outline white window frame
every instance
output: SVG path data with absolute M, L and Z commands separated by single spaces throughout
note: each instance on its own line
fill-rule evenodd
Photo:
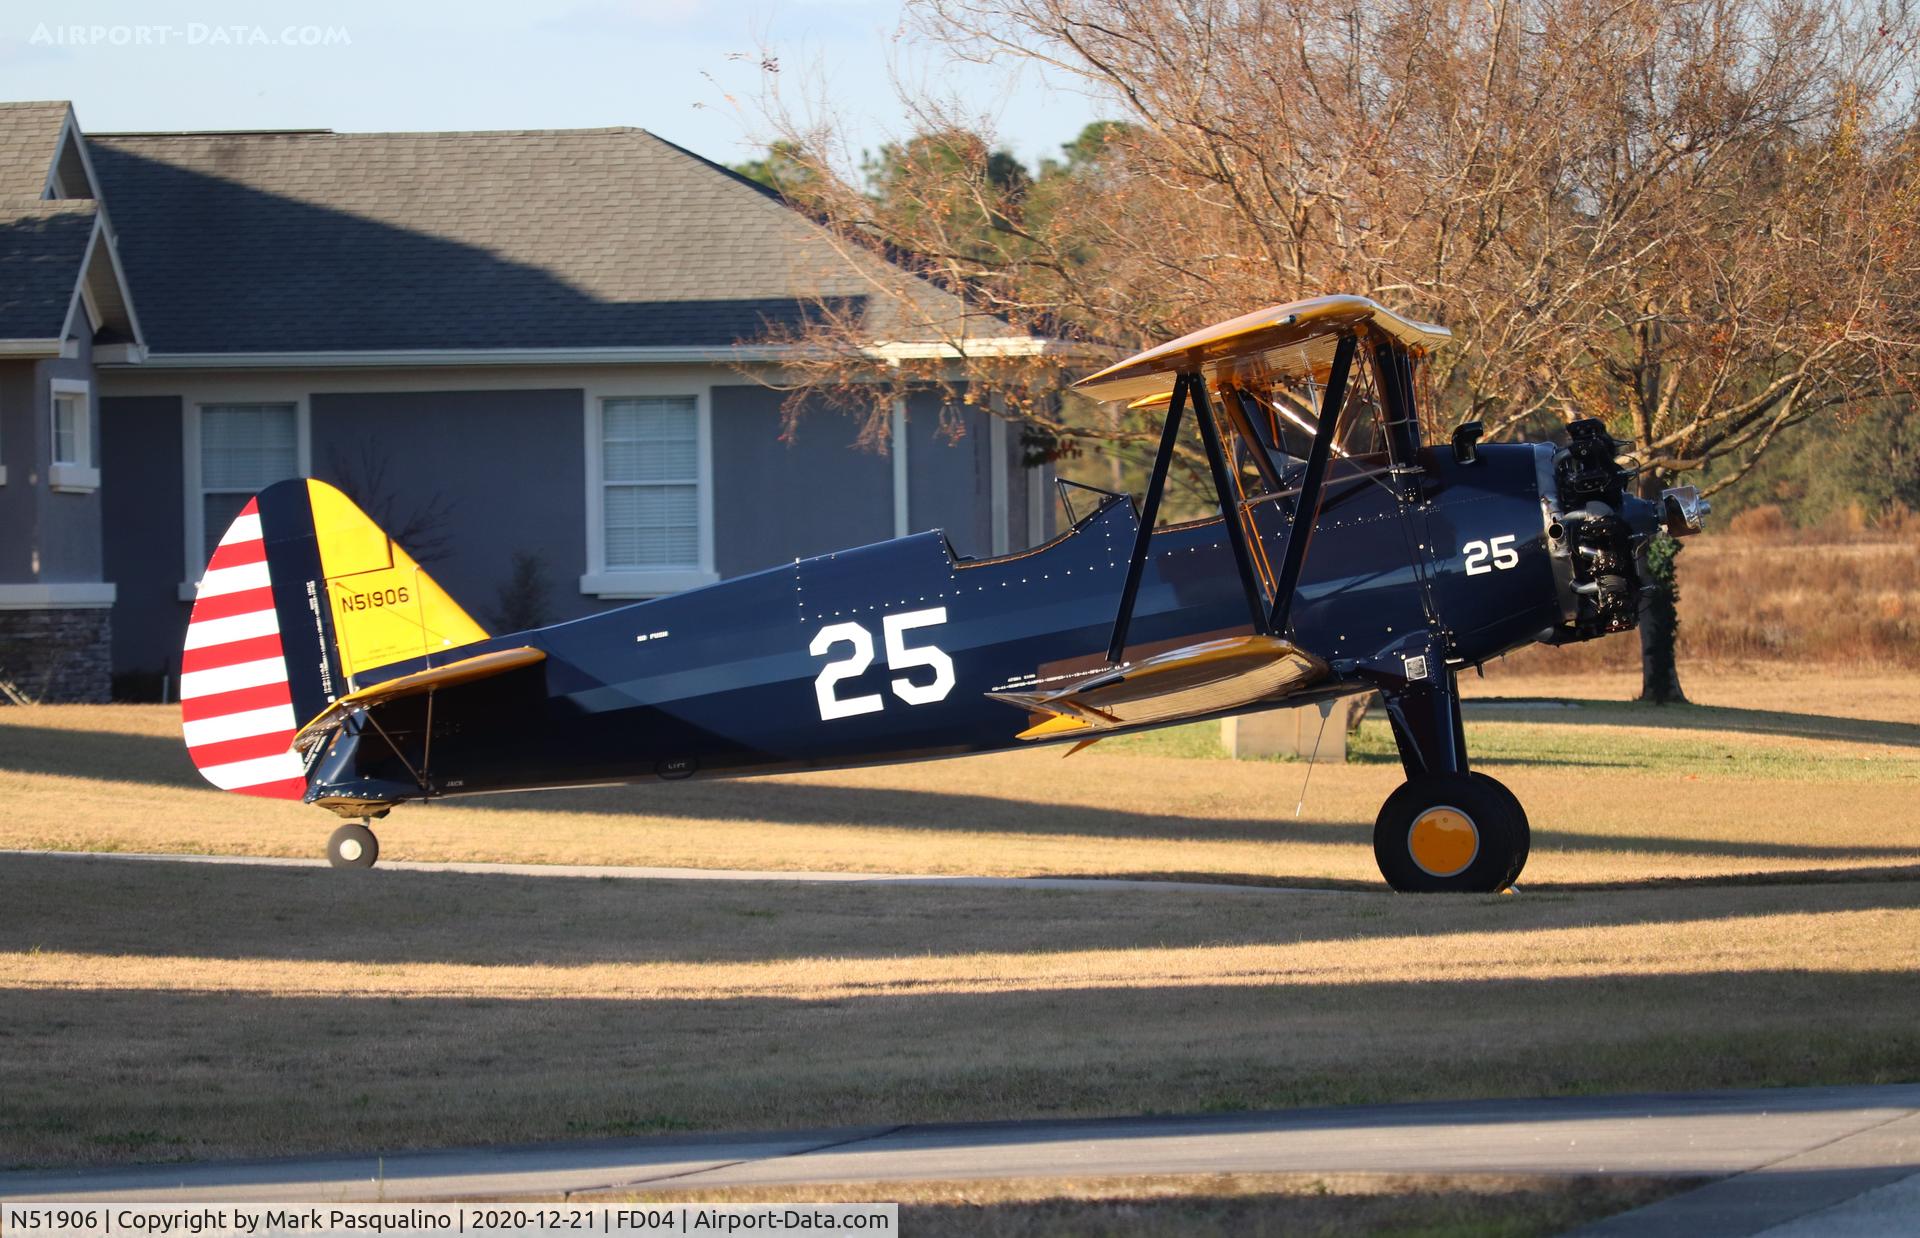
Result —
M 181 600 L 192 601 L 197 594 L 197 584 L 208 563 L 205 544 L 201 417 L 205 408 L 242 404 L 295 406 L 296 464 L 298 476 L 311 477 L 311 431 L 309 399 L 305 393 L 295 395 L 282 392 L 259 394 L 240 391 L 230 394 L 223 393 L 217 398 L 183 398 L 184 573 L 179 590 Z
M 714 565 L 714 517 L 711 412 L 711 387 L 663 378 L 655 381 L 640 379 L 615 386 L 585 388 L 586 573 L 579 580 L 581 594 L 610 599 L 635 599 L 662 596 L 713 583 L 720 579 Z M 605 557 L 604 402 L 613 399 L 648 397 L 694 398 L 696 411 L 698 563 L 687 567 L 658 569 L 608 568 Z
M 95 453 L 93 423 L 95 415 L 91 381 L 56 377 L 49 380 L 48 407 L 48 476 L 50 488 L 56 492 L 86 494 L 99 489 L 100 477 Z M 81 407 L 77 436 L 76 460 L 63 462 L 56 459 L 57 443 L 58 409 L 61 397 L 78 397 Z

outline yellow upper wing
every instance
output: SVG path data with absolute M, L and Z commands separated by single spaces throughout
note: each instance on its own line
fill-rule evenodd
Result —
M 1202 370 L 1212 387 L 1244 370 L 1270 377 L 1326 377 L 1340 335 L 1364 326 L 1381 332 L 1421 355 L 1451 340 L 1451 332 L 1442 326 L 1406 319 L 1367 298 L 1349 295 L 1330 295 L 1268 307 L 1196 331 L 1122 361 L 1074 384 L 1076 389 L 1099 401 L 1143 401 L 1170 392 L 1179 373 Z

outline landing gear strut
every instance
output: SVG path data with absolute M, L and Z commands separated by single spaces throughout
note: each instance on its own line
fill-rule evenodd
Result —
M 1469 770 L 1455 682 L 1450 670 L 1443 675 L 1382 692 L 1408 780 L 1387 799 L 1376 820 L 1373 845 L 1381 873 L 1393 890 L 1405 892 L 1499 892 L 1514 884 L 1529 855 L 1530 827 L 1525 811 L 1514 794 L 1494 778 Z
M 377 861 L 379 852 L 378 840 L 366 823 L 343 824 L 333 832 L 328 841 L 328 857 L 332 866 L 338 868 L 372 868 Z

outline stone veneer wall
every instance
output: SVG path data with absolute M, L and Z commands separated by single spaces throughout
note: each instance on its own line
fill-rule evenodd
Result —
M 33 701 L 49 703 L 104 703 L 110 700 L 111 667 L 110 608 L 75 608 L 34 610 L 0 610 L 0 676 Z M 0 693 L 0 706 L 8 702 Z

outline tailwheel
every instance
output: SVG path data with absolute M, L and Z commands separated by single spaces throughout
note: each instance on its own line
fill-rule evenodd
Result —
M 335 830 L 328 841 L 328 857 L 332 866 L 338 868 L 372 868 L 378 859 L 379 849 L 377 838 L 365 824 L 345 824 Z
M 1497 892 L 1511 886 L 1525 864 L 1529 849 L 1529 825 L 1519 802 L 1505 786 L 1481 773 L 1418 776 L 1407 781 L 1386 800 L 1375 823 L 1374 845 L 1378 866 L 1391 888 L 1404 892 Z

